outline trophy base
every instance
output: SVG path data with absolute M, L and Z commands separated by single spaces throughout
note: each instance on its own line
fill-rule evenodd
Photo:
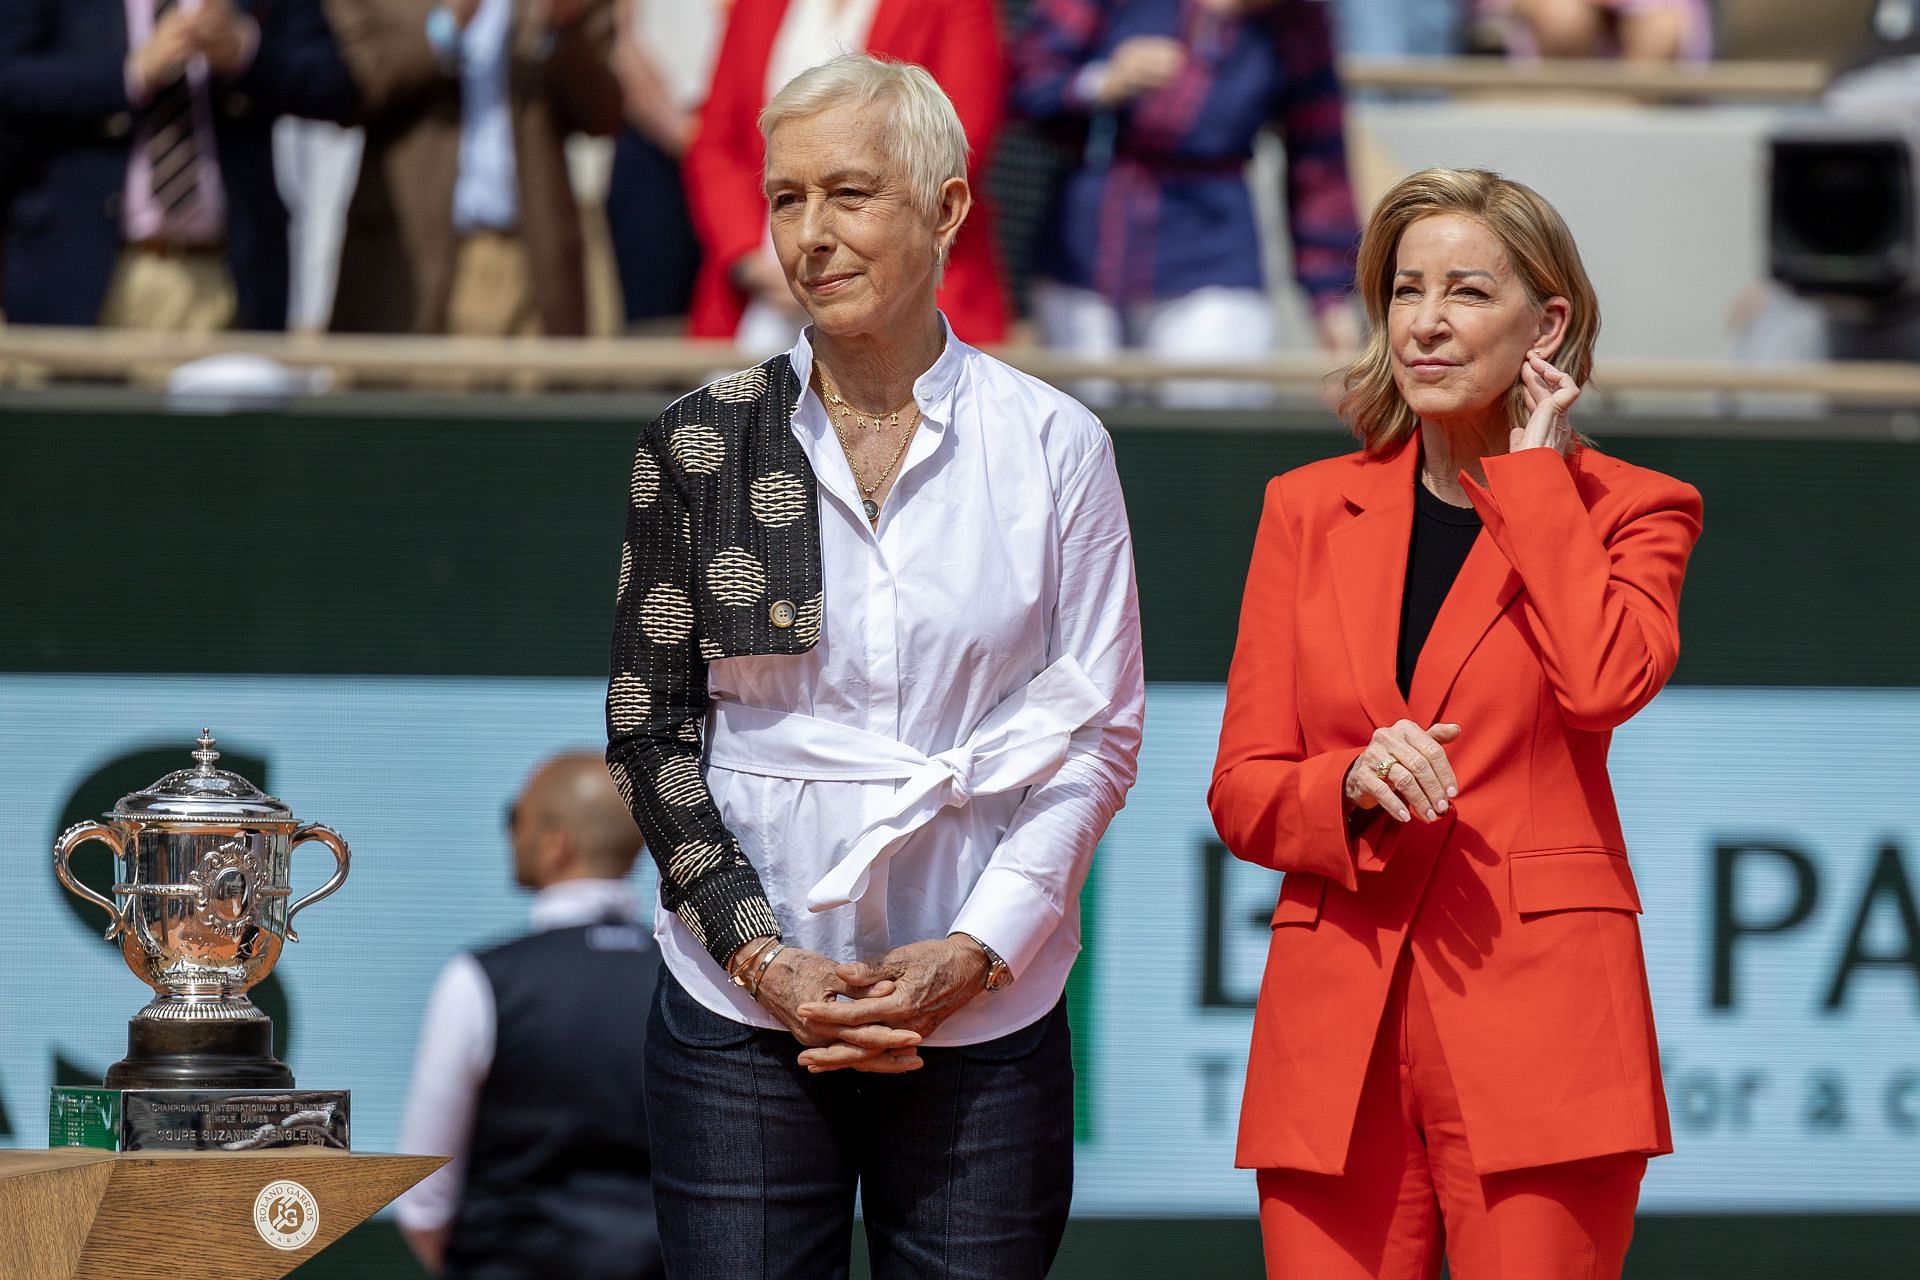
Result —
M 294 1074 L 272 1054 L 272 1023 L 266 1019 L 241 1021 L 149 1020 L 136 1017 L 128 1022 L 128 1056 L 107 1070 L 104 1083 L 108 1089 L 247 1089 L 286 1090 L 295 1087 Z
M 51 1090 L 49 1106 L 49 1147 L 88 1147 L 112 1151 L 241 1151 L 319 1147 L 350 1151 L 350 1092 L 342 1090 L 113 1089 L 57 1086 Z
M 399 1194 L 445 1164 L 442 1158 L 290 1150 L 244 1153 L 114 1153 L 72 1149 L 58 1151 L 0 1150 L 0 1253 L 7 1280 L 278 1280 L 282 1277 L 323 1274 L 308 1264 Z M 327 1275 L 365 1277 L 388 1270 L 368 1260 L 369 1250 L 348 1248 L 337 1264 L 321 1263 Z

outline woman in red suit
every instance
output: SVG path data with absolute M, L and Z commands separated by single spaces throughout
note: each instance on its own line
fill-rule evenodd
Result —
M 1365 447 L 1270 482 L 1246 589 L 1210 806 L 1219 834 L 1238 857 L 1285 872 L 1256 1014 L 1237 1161 L 1258 1171 L 1268 1275 L 1325 1279 L 1437 1277 L 1443 1252 L 1456 1280 L 1593 1278 L 1620 1274 L 1646 1158 L 1672 1149 L 1636 917 L 1640 907 L 1605 766 L 1611 731 L 1652 700 L 1675 667 L 1679 589 L 1702 520 L 1699 496 L 1688 484 L 1601 454 L 1570 428 L 1568 413 L 1589 373 L 1599 318 L 1595 296 L 1565 222 L 1530 189 L 1481 171 L 1428 170 L 1402 182 L 1380 202 L 1361 241 L 1359 277 L 1373 336 L 1347 374 L 1342 412 Z
M 764 148 L 757 122 L 760 111 L 790 76 L 840 52 L 857 51 L 926 67 L 957 108 L 971 151 L 970 183 L 979 194 L 1004 112 L 1005 73 L 994 0 L 735 0 L 715 69 L 712 87 L 684 162 L 689 201 L 704 253 L 689 320 L 690 336 L 733 339 L 771 351 L 786 349 L 805 321 L 766 240 L 767 219 L 762 183 Z M 993 344 L 1004 339 L 1008 312 L 996 260 L 991 212 L 978 195 L 965 233 L 955 243 L 938 300 L 956 335 L 971 344 Z

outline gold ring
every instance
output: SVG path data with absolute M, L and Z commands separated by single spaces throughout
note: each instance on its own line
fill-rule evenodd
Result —
M 1387 781 L 1390 773 L 1397 761 L 1390 758 L 1381 761 L 1374 766 L 1374 771 L 1379 779 L 1383 782 Z

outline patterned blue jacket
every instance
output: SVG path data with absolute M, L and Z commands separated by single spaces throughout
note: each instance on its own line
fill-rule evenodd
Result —
M 1282 0 L 1244 17 L 1223 17 L 1194 0 L 1038 0 L 1014 44 L 1012 101 L 1016 112 L 1044 124 L 1080 153 L 1080 163 L 1063 182 L 1034 254 L 1036 273 L 1126 302 L 1175 297 L 1205 286 L 1264 287 L 1254 202 L 1243 173 L 1259 131 L 1272 125 L 1281 133 L 1287 155 L 1286 202 L 1297 279 L 1317 309 L 1332 305 L 1351 292 L 1359 228 L 1347 168 L 1341 97 L 1325 0 Z M 1083 71 L 1106 60 L 1121 42 L 1142 35 L 1172 37 L 1187 46 L 1187 67 L 1172 83 L 1114 112 L 1089 101 L 1083 91 Z

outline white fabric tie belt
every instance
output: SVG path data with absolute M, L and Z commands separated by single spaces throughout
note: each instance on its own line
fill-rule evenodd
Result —
M 866 826 L 840 861 L 807 892 L 808 911 L 824 912 L 859 900 L 868 890 L 873 869 L 944 808 L 963 806 L 975 795 L 1009 791 L 1047 780 L 1065 760 L 1071 736 L 1110 704 L 1073 657 L 1065 655 L 995 707 L 964 743 L 930 757 L 889 737 L 806 714 L 771 710 L 725 700 L 715 703 L 709 757 L 711 765 L 737 772 L 797 780 L 902 782 L 889 811 Z

